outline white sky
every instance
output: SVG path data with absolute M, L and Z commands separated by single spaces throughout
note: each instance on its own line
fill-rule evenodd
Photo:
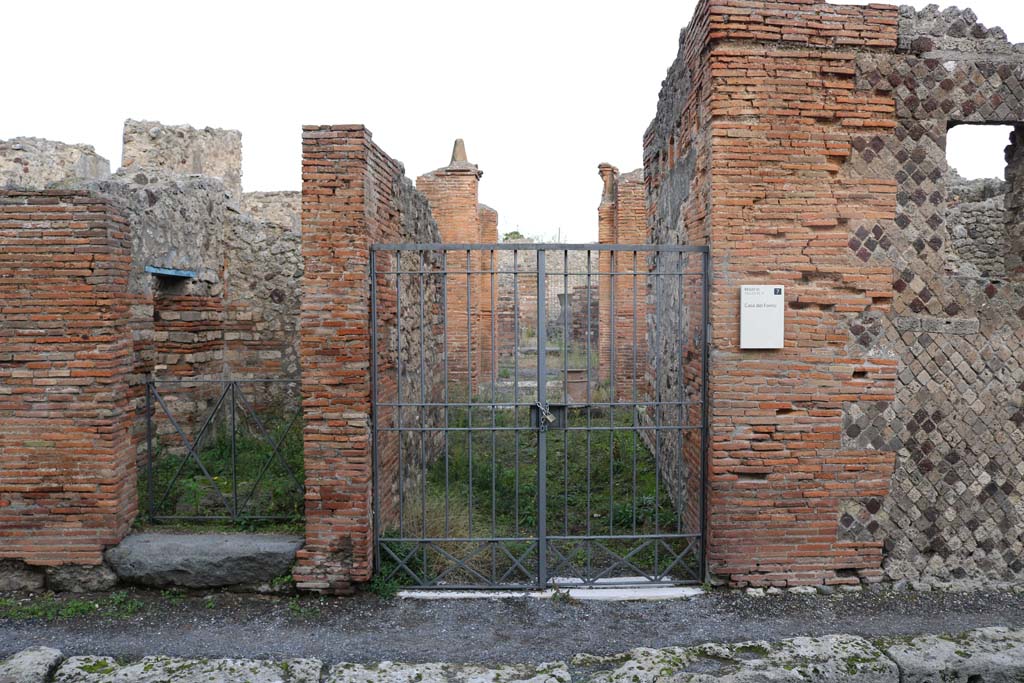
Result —
M 596 240 L 596 211 L 601 189 L 596 165 L 606 160 L 626 172 L 642 165 L 642 135 L 654 114 L 661 81 L 676 53 L 679 30 L 691 18 L 694 0 L 519 0 L 499 3 L 476 0 L 395 0 L 316 2 L 117 1 L 9 2 L 2 8 L 8 77 L 0 123 L 0 139 L 28 135 L 92 145 L 116 167 L 120 164 L 122 123 L 126 117 L 240 129 L 243 134 L 244 190 L 300 189 L 301 124 L 365 123 L 384 150 L 404 163 L 410 177 L 447 164 L 454 138 L 465 138 L 470 159 L 482 168 L 481 201 L 499 210 L 501 232 L 517 228 L 528 234 L 578 241 Z M 1013 42 L 1024 42 L 1024 4 L 1016 0 L 974 0 L 970 4 L 985 24 L 1002 26 Z M 964 175 L 1001 175 L 1006 131 L 994 131 L 988 143 L 966 145 L 973 160 L 954 161 Z

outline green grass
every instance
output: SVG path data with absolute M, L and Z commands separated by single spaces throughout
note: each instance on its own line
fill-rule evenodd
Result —
M 117 591 L 97 599 L 88 600 L 79 598 L 61 599 L 51 593 L 46 593 L 24 600 L 17 600 L 4 598 L 0 599 L 0 619 L 23 620 L 35 619 L 50 621 L 98 615 L 121 619 L 132 617 L 143 610 L 144 604 L 125 591 Z

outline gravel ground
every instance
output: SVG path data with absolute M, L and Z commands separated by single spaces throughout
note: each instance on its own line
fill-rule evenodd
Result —
M 844 633 L 868 637 L 960 632 L 983 626 L 1024 627 L 1024 595 L 1001 592 L 943 593 L 858 593 L 829 596 L 783 594 L 757 598 L 730 591 L 714 592 L 691 599 L 648 603 L 567 602 L 535 599 L 421 601 L 378 598 L 367 593 L 353 598 L 279 597 L 216 593 L 175 596 L 154 591 L 130 591 L 142 606 L 136 615 L 74 617 L 52 620 L 0 618 L 0 658 L 31 646 L 44 645 L 60 649 L 66 656 L 92 654 L 135 660 L 147 655 L 260 658 L 316 657 L 328 663 L 343 661 L 361 663 L 391 660 L 415 663 L 431 661 L 490 664 L 543 662 L 569 658 L 578 653 L 614 654 L 636 647 L 662 647 L 761 639 L 776 641 L 793 636 Z

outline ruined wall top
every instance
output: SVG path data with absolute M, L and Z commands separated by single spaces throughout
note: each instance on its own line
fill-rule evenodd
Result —
M 124 124 L 122 168 L 133 170 L 162 170 L 177 174 L 197 174 L 219 178 L 236 199 L 241 197 L 242 157 L 241 132 L 233 130 L 210 128 L 197 129 L 187 125 L 168 126 L 155 121 L 138 121 L 129 119 Z
M 939 56 L 943 53 L 982 54 L 992 57 L 1000 55 L 1010 58 L 1020 59 L 1024 54 L 1024 43 L 1015 45 L 1009 42 L 1005 31 L 998 27 L 988 28 L 980 22 L 974 11 L 968 8 L 962 10 L 954 6 L 940 10 L 938 5 L 932 4 L 920 10 L 904 5 L 899 9 L 899 50 L 918 54 L 939 53 L 931 56 Z
M 0 142 L 0 188 L 43 189 L 56 185 L 69 186 L 81 181 L 105 179 L 111 175 L 109 161 L 96 153 L 92 146 L 69 144 L 32 137 L 20 137 Z

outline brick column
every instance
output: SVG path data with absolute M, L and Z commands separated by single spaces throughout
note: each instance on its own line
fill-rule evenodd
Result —
M 122 540 L 137 509 L 135 458 L 130 437 L 129 378 L 132 371 L 132 345 L 127 290 L 131 248 L 126 220 L 107 201 L 83 192 L 54 191 L 34 192 L 0 191 L 0 558 L 23 560 L 32 565 L 101 564 L 103 549 Z

